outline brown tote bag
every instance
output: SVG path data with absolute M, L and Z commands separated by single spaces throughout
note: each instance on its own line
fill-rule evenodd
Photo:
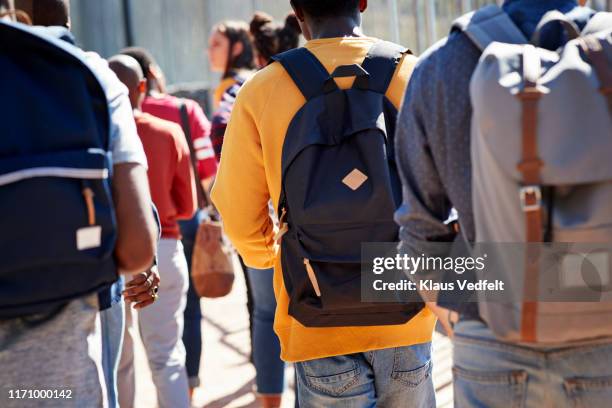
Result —
M 220 221 L 209 219 L 202 222 L 199 226 L 197 233 L 192 256 L 191 275 L 195 291 L 200 297 L 213 298 L 223 297 L 230 293 L 233 286 L 235 273 L 233 259 L 233 249 L 224 237 L 222 225 Z M 196 177 L 196 187 L 198 195 L 198 208 L 206 208 L 210 217 L 215 211 L 208 194 L 197 179 L 197 161 L 193 144 L 186 105 L 181 101 L 180 110 L 182 125 L 190 149 L 191 161 Z

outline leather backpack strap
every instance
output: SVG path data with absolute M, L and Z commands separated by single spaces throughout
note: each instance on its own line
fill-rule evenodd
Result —
M 181 125 L 187 141 L 190 153 L 191 163 L 194 173 L 198 204 L 198 209 L 204 209 L 210 205 L 211 201 L 207 193 L 199 180 L 199 173 L 197 164 L 198 162 L 193 142 L 187 107 L 184 101 L 180 100 L 178 108 L 180 113 L 181 121 Z
M 523 66 L 524 88 L 518 95 L 522 105 L 522 158 L 517 167 L 522 175 L 523 185 L 520 190 L 521 207 L 525 215 L 525 225 L 527 248 L 526 253 L 521 328 L 522 341 L 529 342 L 537 342 L 537 323 L 536 319 L 538 306 L 537 301 L 539 282 L 539 248 L 532 244 L 542 242 L 543 236 L 542 219 L 543 221 L 541 182 L 541 170 L 543 163 L 539 157 L 537 133 L 538 123 L 538 106 L 543 93 L 537 88 L 537 82 L 541 74 L 541 63 L 535 47 L 526 44 L 523 56 Z

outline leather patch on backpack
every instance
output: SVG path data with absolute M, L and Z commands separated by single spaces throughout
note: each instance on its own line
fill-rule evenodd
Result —
M 354 191 L 363 185 L 368 178 L 365 174 L 356 168 L 350 172 L 342 181 L 346 185 Z

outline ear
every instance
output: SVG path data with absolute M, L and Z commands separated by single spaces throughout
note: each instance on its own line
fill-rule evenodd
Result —
M 232 57 L 236 57 L 240 55 L 241 55 L 244 50 L 244 46 L 242 42 L 237 42 L 233 45 L 233 49 L 231 51 Z
M 137 88 L 139 93 L 142 94 L 146 93 L 147 91 L 147 81 L 146 79 L 142 79 L 139 83 Z
M 300 22 L 304 22 L 304 14 L 303 10 L 292 1 L 290 3 L 293 10 L 296 16 Z
M 365 12 L 368 6 L 368 0 L 360 0 L 359 7 L 360 12 L 363 13 Z

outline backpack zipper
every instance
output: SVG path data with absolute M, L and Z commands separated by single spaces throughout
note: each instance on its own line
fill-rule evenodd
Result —
M 281 214 L 279 218 L 279 230 L 274 238 L 278 245 L 280 244 L 280 240 L 285 233 L 288 232 L 289 227 L 287 222 L 285 222 L 288 213 L 287 208 L 286 200 L 287 199 L 283 198 L 279 207 Z M 321 297 L 321 293 L 317 278 L 309 259 L 303 257 L 303 262 L 309 279 L 317 297 Z
M 95 211 L 94 200 L 93 201 L 94 194 L 93 190 L 89 187 L 85 186 L 82 191 L 86 205 L 87 209 L 88 219 L 89 226 L 94 226 L 96 223 Z
M 310 281 L 314 289 L 317 296 L 317 297 L 321 297 L 321 294 L 317 279 L 314 270 L 311 265 L 309 259 L 305 258 L 304 259 L 304 264 Z
M 286 207 L 282 206 L 281 214 L 279 220 L 279 229 L 273 238 L 277 245 L 280 245 L 280 241 L 283 235 L 287 232 L 288 232 L 288 224 L 284 221 L 286 217 L 287 213 Z

